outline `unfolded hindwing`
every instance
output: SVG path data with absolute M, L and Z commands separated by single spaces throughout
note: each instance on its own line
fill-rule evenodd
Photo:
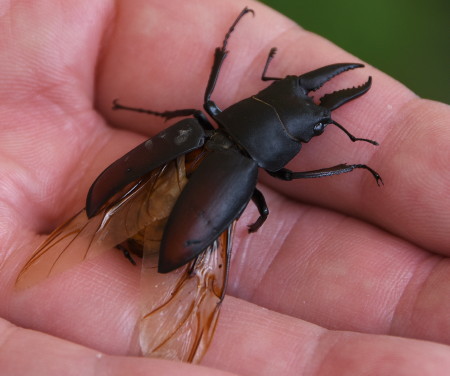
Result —
M 143 254 L 142 271 L 142 318 L 137 324 L 139 328 L 139 341 L 143 355 L 188 361 L 198 361 L 206 350 L 212 338 L 225 288 L 231 244 L 232 225 L 196 259 L 171 273 L 162 275 L 157 272 L 157 261 L 160 242 L 166 221 L 176 200 L 187 181 L 183 155 L 176 160 L 154 170 L 142 180 L 127 188 L 105 205 L 98 215 L 88 219 L 84 209 L 64 224 L 53 231 L 25 265 L 19 275 L 15 286 L 20 289 L 29 287 L 47 278 L 58 274 L 78 263 L 107 251 L 118 251 L 114 247 L 121 244 L 132 244 L 132 251 Z

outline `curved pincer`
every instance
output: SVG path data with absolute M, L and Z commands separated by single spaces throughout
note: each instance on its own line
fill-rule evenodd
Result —
M 322 67 L 299 76 L 298 78 L 300 86 L 304 88 L 307 92 L 314 91 L 318 89 L 334 77 L 346 71 L 351 69 L 360 68 L 364 66 L 363 64 L 355 63 L 339 63 Z
M 331 111 L 336 109 L 346 103 L 362 95 L 368 91 L 371 86 L 371 77 L 363 84 L 359 86 L 346 89 L 339 90 L 329 94 L 324 95 L 320 100 L 320 105 L 326 108 Z

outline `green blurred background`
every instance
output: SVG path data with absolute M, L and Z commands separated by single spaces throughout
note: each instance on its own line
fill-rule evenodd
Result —
M 358 57 L 399 80 L 422 97 L 440 101 L 450 104 L 450 0 L 376 0 L 372 1 L 364 0 L 318 0 L 260 0 L 264 3 L 284 14 L 295 21 L 304 28 L 323 36 Z

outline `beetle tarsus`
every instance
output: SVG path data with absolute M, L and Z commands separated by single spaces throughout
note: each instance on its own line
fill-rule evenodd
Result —
M 131 254 L 128 249 L 127 249 L 123 246 L 120 244 L 115 246 L 117 247 L 116 248 L 122 252 L 124 256 L 131 264 L 135 266 L 137 265 L 136 262 L 131 255 Z
M 373 176 L 376 180 L 377 185 L 379 186 L 384 185 L 384 183 L 380 175 L 374 170 L 368 166 L 363 164 L 361 165 L 355 165 L 358 166 L 354 168 L 362 168 L 368 170 Z
M 238 16 L 233 23 L 226 34 L 223 42 L 221 50 L 224 51 L 226 51 L 226 47 L 228 42 L 228 40 L 234 30 L 236 26 L 245 14 L 250 13 L 255 14 L 255 12 L 251 9 L 247 7 L 245 7 Z
M 269 210 L 262 192 L 255 188 L 252 196 L 252 200 L 256 206 L 260 215 L 259 216 L 257 220 L 252 224 L 248 226 L 248 232 L 251 233 L 256 232 L 263 224 L 266 220 L 269 214 Z
M 277 47 L 273 47 L 269 52 L 263 71 L 262 75 L 261 77 L 262 81 L 273 81 L 280 80 L 283 78 L 271 77 L 266 76 L 266 74 L 268 67 L 270 63 L 274 57 L 277 51 Z

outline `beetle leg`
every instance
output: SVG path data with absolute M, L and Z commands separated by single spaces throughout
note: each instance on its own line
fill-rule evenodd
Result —
M 118 99 L 114 99 L 112 110 L 125 110 L 148 114 L 165 118 L 167 120 L 178 117 L 192 116 L 198 120 L 205 130 L 214 130 L 214 128 L 208 120 L 203 112 L 199 110 L 195 109 L 181 109 L 177 110 L 160 112 L 147 109 L 125 106 L 118 103 Z
M 277 171 L 266 171 L 272 176 L 281 179 L 281 180 L 290 181 L 294 179 L 311 178 L 317 178 L 341 174 L 350 172 L 356 169 L 365 169 L 369 171 L 373 176 L 375 178 L 378 185 L 383 184 L 383 182 L 379 174 L 374 170 L 368 166 L 363 164 L 354 164 L 350 165 L 344 164 L 340 164 L 333 167 L 315 170 L 302 172 L 294 172 L 288 169 L 284 168 Z
M 118 99 L 113 99 L 113 105 L 112 110 L 125 110 L 143 113 L 149 114 L 165 118 L 166 120 L 177 117 L 196 115 L 195 114 L 202 111 L 195 109 L 184 109 L 169 111 L 160 112 L 147 109 L 133 107 L 122 105 L 118 103 Z
M 221 69 L 222 64 L 226 57 L 228 53 L 226 49 L 227 44 L 230 37 L 236 26 L 241 19 L 244 15 L 250 12 L 254 15 L 254 10 L 245 7 L 238 16 L 233 23 L 226 34 L 223 42 L 222 46 L 215 49 L 214 60 L 213 64 L 208 81 L 204 96 L 205 110 L 208 114 L 214 117 L 215 111 L 220 111 L 216 105 L 210 99 L 213 92 Z
M 206 131 L 210 131 L 214 130 L 214 128 L 203 112 L 199 111 L 196 113 L 192 115 L 196 118 Z
M 263 81 L 280 80 L 283 78 L 271 77 L 266 76 L 266 74 L 268 67 L 270 63 L 274 57 L 277 51 L 277 47 L 273 47 L 269 52 L 263 71 L 261 78 Z
M 136 262 L 131 255 L 130 251 L 123 246 L 124 245 L 119 244 L 118 246 L 117 244 L 115 248 L 122 252 L 124 256 L 132 265 L 136 266 Z
M 205 111 L 212 117 L 215 119 L 216 119 L 216 115 L 217 116 L 222 112 L 215 102 L 211 100 L 207 101 L 209 102 L 205 102 L 204 107 Z
M 249 233 L 252 233 L 257 231 L 262 225 L 266 220 L 269 214 L 269 210 L 262 192 L 255 188 L 252 196 L 252 200 L 257 208 L 259 212 L 260 216 L 258 218 L 253 224 L 249 225 L 248 224 L 248 229 Z

